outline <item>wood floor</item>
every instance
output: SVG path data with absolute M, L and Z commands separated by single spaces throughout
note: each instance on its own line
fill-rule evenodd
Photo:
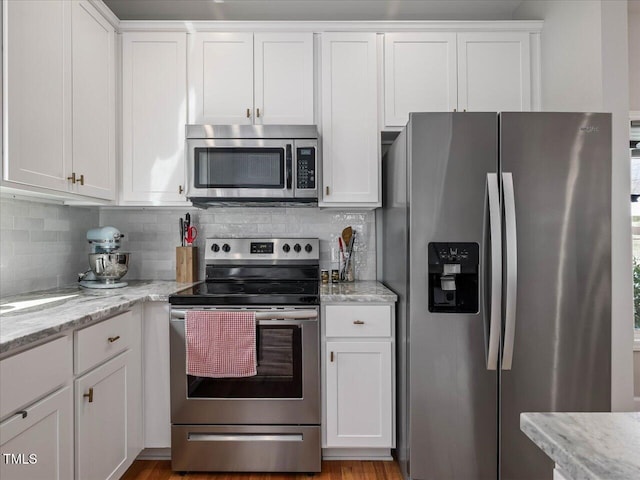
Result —
M 182 475 L 171 470 L 170 461 L 144 460 L 138 460 L 130 467 L 121 480 L 311 480 L 403 480 L 397 463 L 389 461 L 322 461 L 322 472 L 311 476 L 304 474 L 283 474 L 248 473 L 242 474 L 218 473 L 189 473 Z

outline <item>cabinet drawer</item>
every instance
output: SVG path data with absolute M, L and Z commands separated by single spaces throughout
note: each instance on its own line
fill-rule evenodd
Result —
M 2 382 L 2 388 L 0 388 L 0 419 L 29 404 L 66 383 L 72 377 L 72 350 L 70 335 L 50 342 L 5 359 L 0 362 L 0 378 Z
M 74 370 L 77 375 L 127 349 L 131 344 L 133 333 L 133 320 L 131 312 L 125 312 L 109 319 L 81 330 L 74 331 L 75 353 L 75 357 Z
M 391 336 L 391 315 L 390 306 L 386 305 L 330 305 L 326 307 L 326 329 L 325 333 L 326 337 L 387 337 Z

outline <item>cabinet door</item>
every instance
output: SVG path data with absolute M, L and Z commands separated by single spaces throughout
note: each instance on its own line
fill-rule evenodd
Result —
M 441 111 L 452 111 L 457 108 L 457 90 L 456 33 L 428 33 L 389 33 L 385 35 L 385 126 L 404 126 L 408 121 L 408 112 Z
M 127 377 L 130 373 L 128 360 L 130 351 L 126 351 L 110 361 L 75 380 L 75 400 L 76 438 L 75 446 L 76 458 L 76 479 L 100 479 L 119 478 L 133 459 L 128 459 L 127 450 L 128 437 L 127 432 L 127 417 L 129 399 L 127 393 Z
M 73 478 L 73 445 L 72 392 L 71 387 L 66 387 L 50 395 L 0 424 L 0 449 L 3 454 L 11 454 L 8 458 L 2 458 L 0 462 L 0 477 L 4 480 L 21 480 L 27 478 L 31 480 L 69 480 Z
M 262 33 L 254 35 L 254 43 L 255 124 L 313 124 L 313 33 Z
M 328 342 L 326 344 L 326 419 L 327 447 L 392 447 L 392 414 L 392 373 L 391 342 Z
M 71 176 L 71 59 L 67 52 L 71 45 L 70 2 L 43 0 L 38 1 L 12 1 L 3 3 L 4 31 L 4 66 L 5 98 L 3 112 L 6 133 L 4 137 L 4 179 L 11 181 L 68 192 L 70 184 L 66 177 Z
M 477 32 L 458 34 L 458 109 L 470 111 L 527 111 L 531 109 L 530 49 L 528 32 Z
M 189 54 L 188 58 L 189 78 L 189 116 L 191 124 L 252 124 L 253 117 L 253 33 L 196 33 L 189 35 Z
M 166 33 L 123 33 L 123 80 L 122 201 L 143 203 L 159 205 L 187 201 L 184 195 L 185 175 L 185 158 L 184 151 L 186 115 L 187 111 L 186 102 L 186 33 Z
M 77 176 L 83 175 L 83 184 L 76 183 L 75 191 L 80 194 L 112 200 L 115 193 L 115 151 L 114 28 L 86 1 L 74 1 L 72 5 L 73 119 L 73 170 Z
M 379 190 L 380 144 L 377 123 L 377 50 L 376 33 L 325 33 L 322 39 L 322 83 L 323 191 L 322 206 L 375 206 L 379 201 Z

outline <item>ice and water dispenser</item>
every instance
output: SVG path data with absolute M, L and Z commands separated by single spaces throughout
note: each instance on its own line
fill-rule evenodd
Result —
M 429 312 L 456 313 L 478 313 L 479 295 L 479 247 L 478 243 L 448 242 L 444 243 L 432 242 L 428 244 L 428 272 Z

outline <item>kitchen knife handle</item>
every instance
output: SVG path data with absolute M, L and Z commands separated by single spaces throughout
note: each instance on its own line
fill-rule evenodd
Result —
M 486 313 L 490 316 L 489 327 L 489 334 L 487 354 L 487 370 L 496 370 L 498 366 L 498 360 L 500 345 L 501 315 L 502 301 L 502 235 L 499 194 L 498 181 L 497 173 L 488 173 L 486 186 L 488 199 L 488 203 L 491 262 L 491 274 L 490 297 L 489 307 L 490 311 Z
M 503 172 L 502 178 L 504 205 L 505 236 L 506 286 L 504 341 L 502 359 L 502 370 L 511 370 L 512 364 L 515 337 L 516 317 L 517 285 L 517 237 L 515 203 L 513 179 L 512 173 L 508 172 Z

